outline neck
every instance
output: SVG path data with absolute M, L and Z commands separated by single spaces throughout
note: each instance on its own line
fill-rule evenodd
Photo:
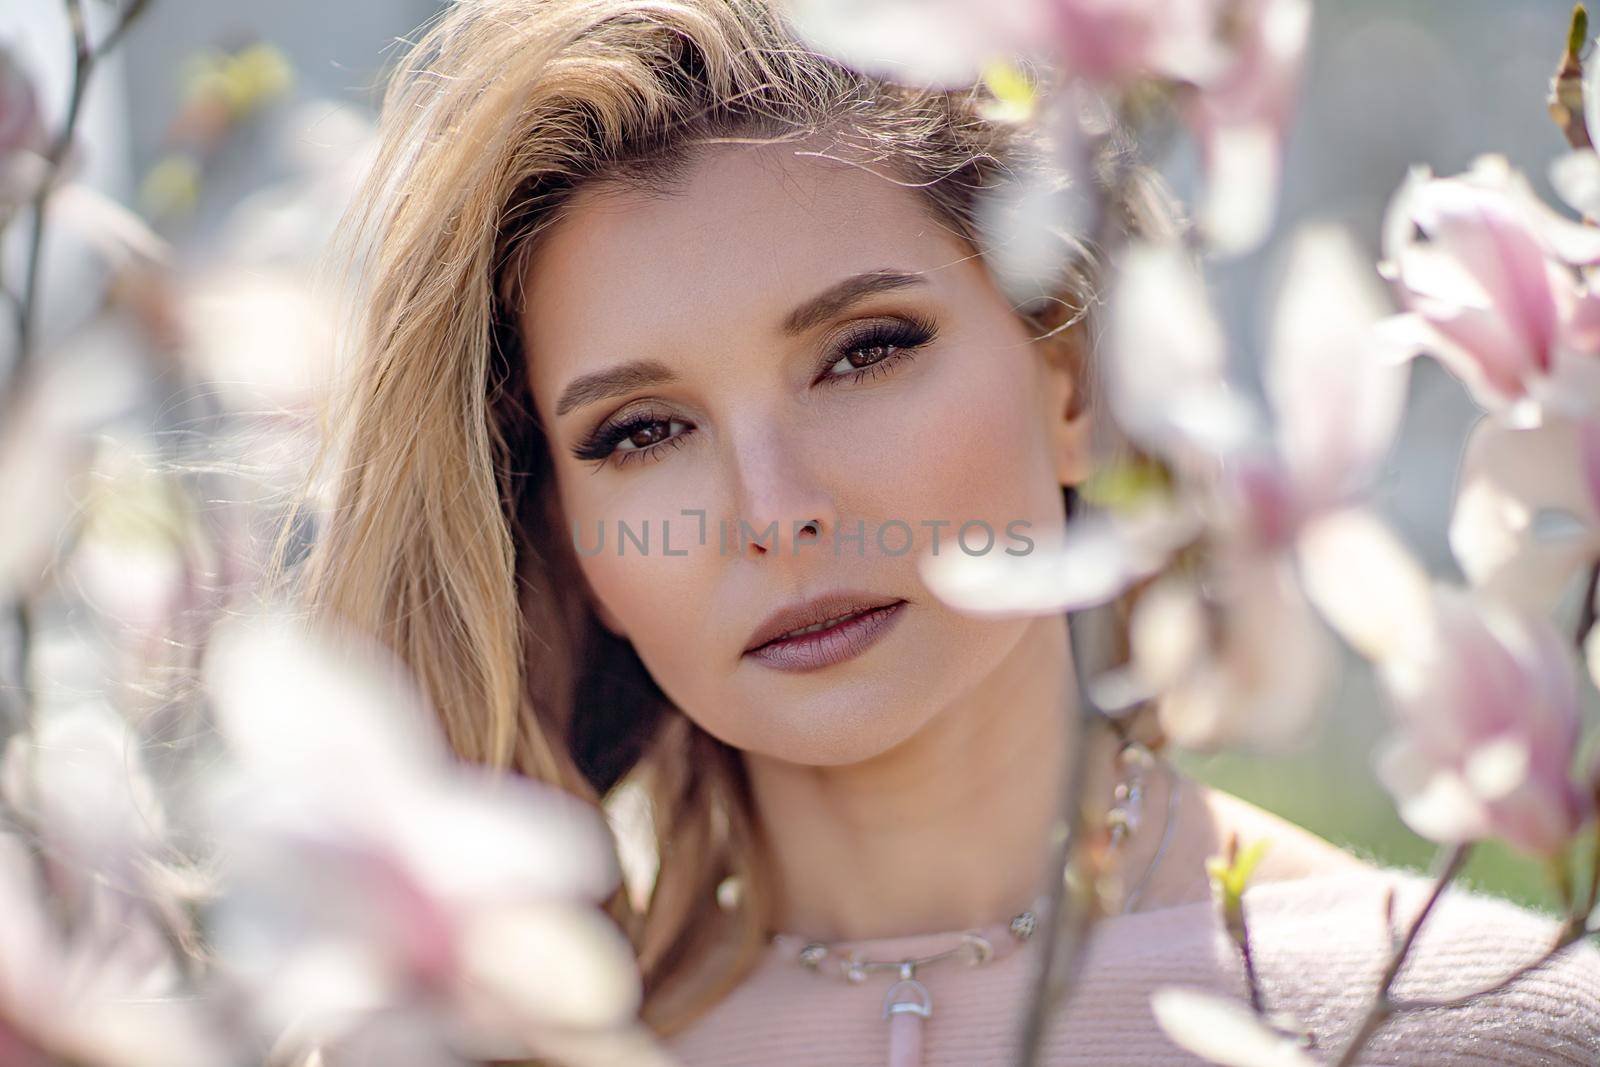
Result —
M 838 767 L 808 767 L 746 754 L 753 799 L 765 831 L 776 889 L 775 928 L 810 938 L 829 941 L 893 937 L 968 928 L 1005 920 L 1031 904 L 1044 889 L 1051 835 L 1070 758 L 1069 728 L 1077 706 L 1065 618 L 1053 616 L 1034 619 L 1010 655 L 979 687 L 941 711 L 915 736 L 869 761 Z M 1109 759 L 1090 758 L 1090 789 L 1109 790 Z M 1110 754 L 1102 733 L 1086 735 L 1094 756 Z

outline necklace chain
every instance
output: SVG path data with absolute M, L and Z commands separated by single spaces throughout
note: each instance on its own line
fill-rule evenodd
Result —
M 876 960 L 863 957 L 859 948 L 845 953 L 835 944 L 813 940 L 800 944 L 795 954 L 800 965 L 821 972 L 829 959 L 838 961 L 838 972 L 849 982 L 861 984 L 875 971 L 897 971 L 902 982 L 912 982 L 918 969 L 949 959 L 964 957 L 969 967 L 982 964 L 1023 944 L 1037 931 L 1039 902 L 1008 920 L 986 928 L 962 931 L 959 944 L 932 954 L 895 960 Z M 1167 772 L 1169 790 L 1163 837 L 1152 860 L 1123 898 L 1122 913 L 1133 910 L 1162 858 L 1173 833 L 1178 790 L 1170 768 L 1143 744 L 1126 740 L 1114 756 L 1120 773 L 1105 820 L 1108 835 L 1107 854 L 1118 852 L 1142 825 L 1146 790 L 1145 774 L 1151 766 L 1160 763 Z M 774 935 L 774 944 L 793 944 L 799 940 L 786 935 Z

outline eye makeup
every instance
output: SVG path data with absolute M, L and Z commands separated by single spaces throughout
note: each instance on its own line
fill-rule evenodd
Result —
M 847 382 L 853 386 L 891 374 L 937 338 L 939 330 L 932 320 L 919 314 L 909 313 L 852 324 L 833 340 L 816 368 L 813 384 L 831 388 Z M 672 427 L 689 425 L 665 412 L 648 406 L 608 418 L 571 449 L 574 458 L 595 464 L 596 472 L 608 464 L 620 468 L 632 463 L 659 460 L 684 443 L 686 433 L 671 434 Z M 834 370 L 842 364 L 847 368 L 841 372 Z

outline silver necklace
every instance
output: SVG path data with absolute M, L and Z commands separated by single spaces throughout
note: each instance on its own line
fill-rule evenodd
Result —
M 876 972 L 891 971 L 899 976 L 885 991 L 882 1016 L 889 1024 L 889 1063 L 894 1067 L 913 1067 L 922 1061 L 923 1023 L 933 1015 L 932 994 L 916 976 L 921 969 L 956 958 L 973 967 L 1004 956 L 1026 943 L 1036 930 L 1043 899 L 1005 921 L 958 933 L 955 945 L 927 955 L 891 960 L 868 959 L 859 946 L 846 950 L 842 944 L 803 939 L 780 933 L 771 938 L 774 948 L 818 974 L 832 974 L 854 984 L 863 984 Z M 1119 773 L 1106 819 L 1108 855 L 1118 853 L 1144 822 L 1147 770 L 1160 763 L 1167 779 L 1168 793 L 1163 833 L 1156 852 L 1135 883 L 1124 894 L 1119 913 L 1129 914 L 1137 905 L 1166 852 L 1174 832 L 1179 794 L 1177 776 L 1169 764 L 1139 742 L 1123 741 L 1114 758 Z

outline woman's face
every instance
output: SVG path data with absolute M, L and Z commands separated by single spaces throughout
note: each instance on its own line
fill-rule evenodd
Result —
M 980 620 L 943 607 L 918 580 L 917 558 L 927 551 L 954 554 L 963 522 L 967 550 L 997 552 L 1039 544 L 1065 521 L 1061 488 L 1081 463 L 1082 419 L 1069 420 L 1072 378 L 1030 335 L 968 245 L 932 219 L 917 192 L 862 169 L 769 145 L 719 147 L 698 158 L 680 188 L 652 196 L 611 185 L 582 190 L 529 264 L 521 324 L 537 411 L 548 433 L 560 503 L 601 620 L 630 642 L 665 694 L 702 728 L 739 749 L 797 763 L 830 766 L 867 759 L 903 741 L 954 701 L 970 701 L 1016 647 L 1030 619 Z M 792 672 L 744 652 L 772 612 L 840 589 L 905 600 L 888 631 L 858 656 L 818 668 Z M 861 274 L 905 276 L 820 308 L 811 301 Z M 644 362 L 608 388 L 569 393 L 575 381 Z M 815 519 L 816 536 L 794 530 Z

